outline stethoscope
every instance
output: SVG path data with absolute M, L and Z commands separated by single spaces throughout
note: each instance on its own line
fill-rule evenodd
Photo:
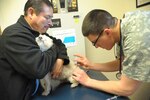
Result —
M 121 19 L 120 21 L 120 44 L 119 42 L 120 48 L 120 58 L 119 67 L 119 71 L 120 72 L 116 73 L 116 78 L 120 80 L 122 74 L 121 69 L 122 71 L 122 56 L 123 52 L 122 49 L 123 51 L 122 46 L 122 41 L 121 28 Z M 117 58 L 117 57 L 116 56 L 116 58 Z

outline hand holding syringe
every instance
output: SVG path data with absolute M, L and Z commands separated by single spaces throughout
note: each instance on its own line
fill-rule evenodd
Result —
M 82 67 L 86 73 L 87 71 L 88 73 L 89 68 L 87 66 L 88 59 L 85 57 L 80 55 L 80 54 L 76 54 L 74 55 L 75 57 L 74 62 L 76 63 L 74 64 L 80 67 L 82 66 Z

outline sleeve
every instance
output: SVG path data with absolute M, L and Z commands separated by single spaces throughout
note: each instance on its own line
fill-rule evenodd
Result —
M 35 41 L 35 37 L 33 34 L 25 32 L 21 32 L 17 30 L 17 32 L 11 29 L 12 30 L 8 29 L 10 30 L 4 31 L 5 36 L 4 37 L 4 47 L 3 49 L 5 54 L 4 54 L 6 58 L 9 62 L 14 70 L 22 75 L 26 76 L 27 77 L 32 79 L 33 78 L 39 78 L 39 79 L 44 77 L 52 68 L 53 67 L 58 55 L 58 53 L 57 55 L 58 50 L 55 44 L 51 48 L 44 52 L 41 51 L 39 47 Z M 8 33 L 10 34 L 7 34 Z
M 122 64 L 123 66 L 123 73 L 130 78 L 131 78 L 135 80 L 146 82 L 150 82 L 150 41 L 150 23 L 146 23 L 149 22 L 150 22 L 150 20 L 149 16 L 148 16 L 143 13 L 141 13 L 138 11 L 134 13 L 128 13 L 128 16 L 126 16 L 122 24 L 123 27 L 122 32 L 123 33 L 122 35 L 124 39 L 123 40 L 124 59 Z M 138 28 L 138 32 L 137 30 Z
M 52 39 L 54 44 L 59 48 L 58 55 L 57 57 L 64 60 L 64 65 L 66 65 L 70 62 L 69 57 L 67 53 L 67 49 L 65 45 L 64 45 L 60 39 L 56 39 L 55 37 L 49 36 L 48 34 L 44 34 L 46 35 Z

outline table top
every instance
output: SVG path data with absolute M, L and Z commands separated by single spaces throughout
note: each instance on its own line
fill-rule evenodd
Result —
M 77 86 L 78 87 L 72 88 L 70 87 L 70 83 L 64 83 L 62 84 L 53 91 L 50 95 L 46 96 L 37 96 L 32 99 L 35 100 L 117 100 L 115 99 L 108 99 L 114 97 L 116 95 L 111 94 L 101 91 L 85 87 L 81 85 Z M 88 74 L 90 77 L 95 79 L 102 80 L 108 80 L 102 73 L 94 71 L 89 71 Z M 129 100 L 129 98 L 125 97 L 121 97 L 121 96 L 116 99 L 118 100 Z

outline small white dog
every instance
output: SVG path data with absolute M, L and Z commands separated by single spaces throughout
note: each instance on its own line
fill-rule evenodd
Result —
M 61 75 L 57 78 L 58 81 L 59 79 L 61 84 L 62 83 L 66 81 L 70 81 L 68 82 L 72 83 L 71 86 L 71 88 L 78 86 L 79 83 L 75 80 L 72 78 L 72 74 L 73 70 L 77 67 L 73 62 L 74 61 L 69 61 L 71 62 L 67 65 L 64 65 Z M 52 39 L 45 35 L 39 35 L 36 39 L 36 41 L 39 46 L 41 50 L 41 51 L 45 51 L 49 49 L 53 44 L 53 43 Z M 43 91 L 42 95 L 46 95 L 45 96 L 49 94 L 52 89 L 53 82 L 52 81 L 56 80 L 54 79 L 52 79 L 50 73 L 50 72 L 42 79 L 40 79 L 40 82 L 44 90 L 44 93 Z

